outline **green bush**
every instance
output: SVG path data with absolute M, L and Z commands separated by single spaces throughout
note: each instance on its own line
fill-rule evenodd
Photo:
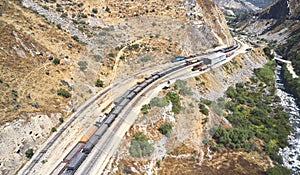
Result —
M 51 132 L 56 132 L 58 130 L 54 127 L 52 127 L 51 130 Z
M 186 87 L 187 83 L 186 81 L 182 80 L 176 80 L 175 85 L 175 89 L 178 89 L 180 94 L 185 95 L 189 95 L 189 96 L 193 94 L 191 89 L 190 87 Z
M 28 149 L 27 149 L 25 153 L 25 156 L 30 159 L 31 158 L 33 158 L 31 157 L 35 154 L 34 153 L 32 148 Z
M 97 8 L 93 8 L 92 11 L 93 13 L 97 14 L 98 13 L 98 9 Z
M 208 115 L 209 113 L 209 111 L 204 104 L 200 103 L 199 106 L 200 112 L 205 115 Z
M 149 143 L 147 138 L 143 133 L 139 132 L 135 134 L 133 140 L 132 138 L 131 143 L 129 149 L 129 153 L 130 151 L 131 156 L 136 157 L 141 157 L 150 156 L 154 150 L 154 149 L 153 145 Z
M 62 117 L 59 118 L 60 123 L 63 123 L 64 122 L 64 118 Z
M 54 58 L 53 61 L 54 64 L 56 65 L 60 64 L 60 59 L 56 58 Z
M 164 135 L 169 136 L 170 132 L 172 131 L 172 127 L 173 127 L 171 123 L 167 122 L 165 122 L 165 123 L 160 125 L 159 129 L 158 129 L 160 133 Z
M 96 87 L 103 87 L 103 83 L 104 84 L 102 80 L 98 79 L 97 80 L 95 84 Z
M 72 37 L 75 41 L 79 42 L 79 37 L 76 35 L 72 36 Z
M 271 62 L 266 63 L 263 68 L 254 69 L 254 72 L 255 74 L 259 79 L 260 80 L 269 85 L 275 84 L 274 83 L 274 73 L 276 65 L 277 64 L 273 61 L 269 61 Z
M 155 98 L 151 99 L 150 104 L 151 106 L 164 107 L 168 105 L 169 104 L 165 97 L 160 98 L 158 97 L 153 97 Z
M 271 49 L 269 47 L 265 47 L 263 50 L 266 55 L 271 59 L 275 58 L 274 57 L 274 54 L 271 54 Z
M 85 61 L 80 61 L 77 63 L 79 66 L 81 71 L 85 71 L 87 68 L 88 63 Z
M 266 174 L 269 175 L 290 175 L 292 174 L 291 170 L 290 170 L 287 168 L 280 165 L 277 165 L 273 167 L 267 169 Z
M 148 110 L 152 108 L 151 107 L 150 104 L 144 104 L 141 109 L 142 113 L 144 114 L 148 114 Z
M 63 96 L 63 97 L 67 98 L 71 97 L 71 94 L 66 90 L 61 88 L 57 90 L 57 95 Z

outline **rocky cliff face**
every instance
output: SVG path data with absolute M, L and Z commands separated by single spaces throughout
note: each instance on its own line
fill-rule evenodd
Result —
M 1 163 L 0 170 L 5 174 L 14 174 L 26 159 L 24 153 L 29 148 L 38 149 L 50 134 L 50 129 L 59 125 L 59 118 L 65 118 L 83 102 L 102 88 L 95 87 L 96 80 L 101 78 L 106 86 L 120 75 L 129 74 L 131 70 L 119 74 L 113 70 L 121 70 L 132 63 L 139 71 L 150 65 L 160 64 L 169 60 L 175 55 L 185 55 L 197 52 L 201 52 L 216 46 L 233 44 L 233 40 L 228 29 L 223 15 L 217 6 L 210 0 L 171 0 L 159 1 L 153 0 L 131 1 L 116 1 L 112 2 L 104 0 L 74 1 L 65 1 L 15 0 L 11 1 L 3 0 L 0 4 L 0 30 L 3 35 L 0 40 L 0 93 L 1 99 L 0 104 L 1 144 L 0 157 Z M 137 41 L 141 41 L 138 49 L 132 48 L 125 50 L 123 55 L 119 52 L 124 46 Z M 58 95 L 56 91 L 61 88 L 66 89 L 71 93 L 72 97 L 67 99 Z M 59 58 L 60 64 L 54 64 L 53 58 Z
M 276 2 L 262 11 L 255 19 L 251 19 L 244 27 L 245 31 L 252 35 L 255 35 L 270 41 L 273 40 L 279 43 L 284 44 L 288 39 L 292 39 L 297 36 L 298 31 L 300 27 L 299 23 L 298 23 L 300 11 L 299 4 L 299 0 L 284 1 L 286 0 L 277 0 Z
M 299 6 L 300 1 L 298 0 L 293 0 L 289 1 L 283 0 L 277 0 L 274 4 L 267 8 L 261 13 L 260 18 L 265 19 L 284 19 L 299 20 L 300 18 L 300 13 L 299 15 L 300 8 L 300 4 Z

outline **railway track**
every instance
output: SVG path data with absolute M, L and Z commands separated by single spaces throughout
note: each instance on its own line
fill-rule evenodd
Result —
M 28 174 L 32 170 L 36 163 L 38 163 L 45 154 L 49 149 L 68 127 L 91 105 L 102 96 L 113 89 L 113 87 L 117 86 L 123 82 L 127 81 L 131 78 L 148 71 L 153 69 L 154 68 L 149 68 L 134 74 L 107 87 L 106 88 L 106 89 L 99 93 L 82 106 L 80 108 L 76 114 L 68 120 L 50 140 L 40 151 L 32 160 L 29 165 L 25 168 L 22 174 Z M 120 127 L 124 121 L 126 116 L 128 116 L 134 106 L 139 102 L 142 97 L 143 96 L 138 96 L 138 97 L 133 100 L 135 100 L 130 106 L 126 106 L 126 108 L 128 108 L 124 114 L 119 119 L 115 126 L 109 134 L 108 139 L 107 138 L 101 146 L 102 147 L 97 147 L 99 151 L 96 154 L 89 163 L 91 165 L 95 164 L 96 162 L 103 152 L 104 148 L 108 146 L 111 142 L 111 138 L 113 137 L 115 132 L 117 132 Z M 161 81 L 167 78 L 169 74 L 179 71 L 187 67 L 185 66 L 183 67 L 178 68 L 180 69 L 173 70 L 163 77 L 161 77 Z M 144 94 L 149 92 L 158 82 L 157 81 L 155 82 L 150 84 L 151 87 L 146 89 L 144 93 Z M 94 166 L 87 166 L 89 167 L 84 170 L 84 174 L 88 174 L 93 167 Z M 155 67 L 158 68 L 162 68 L 163 66 L 159 65 L 161 66 Z M 113 147 L 108 148 L 112 150 Z
M 132 110 L 133 107 L 141 100 L 142 96 L 138 96 L 135 100 L 128 108 L 122 116 L 123 117 L 120 117 L 118 121 L 109 136 L 106 137 L 111 138 L 112 138 L 117 131 L 123 123 L 124 122 L 126 118 Z M 102 154 L 106 147 L 111 143 L 112 139 L 106 139 L 103 144 L 101 144 L 101 147 L 95 147 L 98 151 L 96 155 L 92 160 L 93 161 L 89 162 L 90 165 L 94 165 L 98 159 Z M 92 169 L 94 167 L 92 166 L 88 166 L 82 174 L 88 175 Z M 144 94 L 146 94 L 151 90 L 157 85 L 160 83 L 154 83 L 151 87 L 145 90 Z M 102 142 L 100 142 L 99 140 L 98 144 Z
M 32 170 L 36 163 L 40 161 L 40 160 L 50 147 L 54 144 L 55 140 L 59 138 L 62 134 L 84 111 L 85 110 L 93 103 L 110 90 L 111 90 L 111 87 L 108 88 L 102 92 L 98 94 L 97 94 L 96 98 L 93 99 L 89 102 L 76 113 L 71 119 L 67 121 L 59 131 L 55 133 L 51 139 L 41 150 L 37 155 L 31 162 L 28 166 L 29 167 L 25 168 L 23 173 L 21 174 L 29 174 L 31 170 Z
M 145 73 L 153 69 L 154 68 L 148 68 L 129 76 L 124 79 L 119 80 L 116 82 L 107 87 L 101 91 L 95 96 L 90 99 L 90 101 L 79 108 L 80 109 L 63 124 L 61 126 L 55 134 L 50 137 L 50 141 L 40 149 L 40 151 L 34 155 L 29 164 L 25 165 L 18 173 L 19 174 L 25 175 L 30 174 L 30 173 L 34 167 L 42 158 L 46 153 L 54 144 L 57 139 L 66 131 L 69 126 L 71 126 L 74 121 L 92 104 L 105 94 L 112 90 L 113 88 L 117 86 L 123 82 Z M 160 68 L 165 67 L 161 65 L 157 67 Z

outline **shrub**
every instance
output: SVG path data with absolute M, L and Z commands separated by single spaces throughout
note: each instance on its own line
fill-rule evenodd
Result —
M 98 79 L 97 80 L 95 84 L 96 87 L 103 87 L 103 83 L 104 84 L 102 80 Z
M 98 9 L 97 8 L 93 8 L 92 11 L 93 13 L 97 14 L 98 13 Z
M 280 165 L 277 165 L 273 167 L 267 169 L 266 174 L 269 175 L 288 175 L 292 174 L 291 170 L 290 170 L 287 168 Z
M 199 106 L 200 112 L 205 115 L 208 115 L 209 113 L 209 111 L 204 104 L 200 103 Z
M 152 108 L 151 107 L 150 104 L 144 104 L 141 109 L 142 113 L 144 114 L 148 114 L 148 110 Z
M 158 97 L 153 97 L 155 98 L 151 99 L 150 104 L 151 106 L 164 107 L 168 105 L 168 103 L 165 97 L 160 98 Z
M 60 64 L 60 59 L 56 58 L 54 58 L 53 61 L 54 64 L 56 65 Z
M 173 127 L 171 123 L 167 122 L 165 122 L 165 123 L 160 125 L 159 129 L 158 129 L 160 133 L 164 135 L 169 136 L 170 132 L 172 131 L 172 127 Z
M 61 88 L 57 90 L 57 95 L 63 96 L 63 97 L 67 98 L 71 97 L 71 94 L 66 90 Z
M 51 132 L 56 132 L 58 130 L 54 127 L 52 127 L 51 130 Z
M 185 95 L 192 95 L 192 91 L 190 87 L 186 87 L 187 83 L 186 81 L 182 80 L 176 80 L 175 85 L 175 89 L 178 89 L 180 94 Z
M 64 122 L 64 118 L 62 117 L 59 118 L 60 123 L 63 123 Z
M 30 159 L 31 158 L 33 158 L 31 157 L 35 154 L 34 153 L 32 148 L 28 149 L 27 149 L 25 153 L 25 156 Z
M 154 150 L 154 149 L 153 145 L 149 143 L 147 138 L 143 133 L 139 132 L 135 134 L 134 137 L 131 141 L 131 143 L 129 149 L 130 154 L 134 157 L 141 157 L 150 156 Z
M 263 50 L 266 55 L 271 59 L 275 58 L 274 57 L 274 54 L 271 54 L 271 49 L 269 47 L 265 47 Z
M 88 63 L 85 61 L 80 61 L 77 63 L 79 66 L 81 71 L 85 71 L 87 68 Z
M 72 37 L 75 41 L 79 42 L 79 37 L 77 35 L 73 35 Z
M 61 26 L 61 24 L 58 24 L 56 25 L 58 29 L 62 29 Z

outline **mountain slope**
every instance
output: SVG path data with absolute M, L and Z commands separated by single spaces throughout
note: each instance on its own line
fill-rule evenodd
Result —
M 97 79 L 103 80 L 105 87 L 116 79 L 126 77 L 137 71 L 143 70 L 151 66 L 166 63 L 174 56 L 202 52 L 209 48 L 224 45 L 232 45 L 234 42 L 227 27 L 225 19 L 218 7 L 210 0 L 174 0 L 158 1 L 154 0 L 126 1 L 119 0 L 112 2 L 104 0 L 99 1 L 95 0 L 83 1 L 84 0 L 68 1 L 58 0 L 54 1 L 26 0 L 2 0 L 0 4 L 0 30 L 2 34 L 0 41 L 0 93 L 1 97 L 0 106 L 0 158 L 1 162 L 0 169 L 1 174 L 14 174 L 27 159 L 24 154 L 29 148 L 38 149 L 56 127 L 84 102 L 103 88 L 94 86 Z M 65 98 L 57 94 L 60 87 L 71 93 L 71 98 Z M 120 52 L 121 49 L 139 40 L 138 48 L 129 47 Z M 59 59 L 60 63 L 52 61 Z
M 258 11 L 267 6 L 273 2 L 275 1 L 273 0 L 214 0 L 217 4 L 224 8 L 234 10 L 251 11 Z

